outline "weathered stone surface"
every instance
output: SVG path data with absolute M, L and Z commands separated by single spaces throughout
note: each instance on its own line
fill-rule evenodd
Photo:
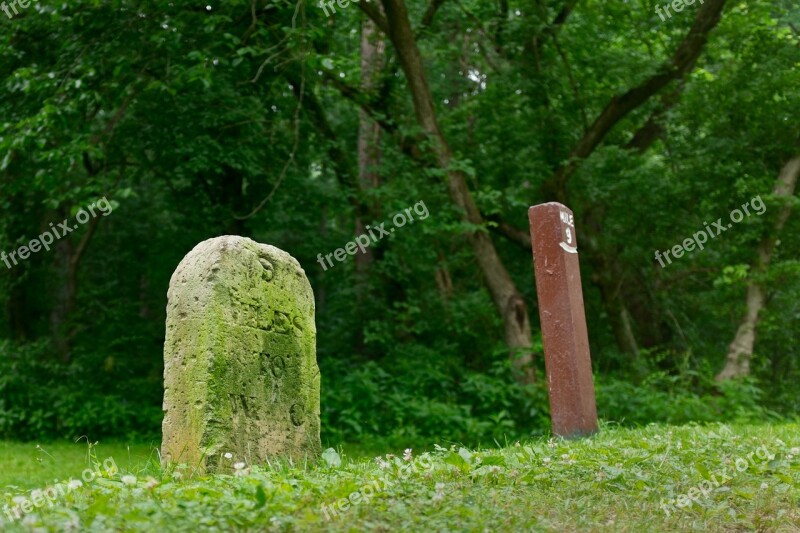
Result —
M 320 377 L 316 359 L 316 335 L 313 292 L 303 270 L 295 259 L 280 249 L 237 236 L 224 236 L 201 242 L 183 259 L 171 279 L 168 298 L 165 352 L 162 458 L 164 462 L 184 463 L 213 471 L 225 470 L 236 461 L 257 462 L 272 456 L 300 458 L 320 453 Z

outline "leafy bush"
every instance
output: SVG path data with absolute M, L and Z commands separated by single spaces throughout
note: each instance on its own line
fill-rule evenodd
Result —
M 663 422 L 678 424 L 694 421 L 705 422 L 734 420 L 743 422 L 770 419 L 781 419 L 780 415 L 764 407 L 762 400 L 763 393 L 754 380 L 724 382 L 720 384 L 704 378 L 699 373 L 669 375 L 663 372 L 651 373 L 641 384 L 613 378 L 597 378 L 598 415 L 605 420 L 628 424 L 645 424 L 653 422 Z
M 487 370 L 469 369 L 457 357 L 443 355 L 418 343 L 395 347 L 390 355 L 373 362 L 322 357 L 322 428 L 324 441 L 332 445 L 343 442 L 360 443 L 368 447 L 426 445 L 433 441 L 449 441 L 474 445 L 493 445 L 550 432 L 549 407 L 545 379 L 527 388 L 514 383 L 508 362 L 500 352 Z M 161 420 L 160 389 L 154 390 L 149 380 L 124 377 L 119 370 L 103 368 L 101 359 L 78 355 L 68 366 L 52 361 L 45 343 L 19 345 L 0 341 L 0 438 L 19 440 L 73 438 L 87 434 L 90 438 L 113 437 L 158 439 Z M 781 416 L 764 407 L 763 393 L 755 380 L 719 384 L 703 376 L 709 374 L 685 369 L 671 373 L 663 371 L 651 372 L 639 385 L 628 379 L 596 375 L 598 417 L 626 425 L 641 425 L 653 422 L 673 423 L 777 419 Z
M 4 340 L 0 345 L 0 438 L 19 440 L 37 440 L 59 438 L 75 438 L 84 434 L 94 438 L 109 436 L 132 438 L 151 438 L 157 435 L 161 419 L 161 409 L 133 391 L 137 383 L 121 384 L 112 394 L 106 388 L 113 379 L 98 379 L 98 374 L 108 374 L 106 370 L 82 367 L 79 361 L 64 365 L 44 357 L 49 348 L 43 342 L 18 346 Z
M 328 361 L 323 369 L 322 409 L 324 438 L 327 442 L 384 440 L 401 446 L 417 442 L 438 439 L 475 444 L 480 443 L 489 444 L 545 432 L 550 423 L 546 392 L 542 386 L 523 387 L 514 383 L 508 363 L 498 360 L 487 373 L 467 370 L 439 355 L 432 353 L 423 354 L 428 349 L 412 345 L 407 351 L 418 352 L 405 358 L 385 359 L 379 363 L 372 361 L 358 365 L 344 361 Z

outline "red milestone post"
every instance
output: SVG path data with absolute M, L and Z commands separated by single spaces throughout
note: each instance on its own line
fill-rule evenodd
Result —
M 530 207 L 529 214 L 537 291 L 551 411 L 552 428 L 555 435 L 569 438 L 589 435 L 598 431 L 595 395 L 577 249 L 577 241 L 573 212 L 561 203 L 552 202 Z

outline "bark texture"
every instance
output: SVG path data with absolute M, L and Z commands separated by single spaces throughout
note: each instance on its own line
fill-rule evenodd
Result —
M 482 230 L 485 222 L 467 185 L 465 173 L 450 169 L 453 155 L 450 148 L 438 124 L 432 95 L 426 77 L 421 56 L 412 31 L 404 0 L 383 0 L 384 11 L 386 16 L 388 35 L 395 49 L 410 90 L 418 123 L 433 142 L 433 153 L 437 166 L 447 171 L 447 185 L 451 201 L 461 209 L 464 220 L 476 228 L 469 234 L 469 240 L 496 307 L 501 315 L 504 325 L 505 339 L 519 382 L 530 383 L 535 379 L 532 364 L 532 339 L 528 309 L 526 304 L 501 260 L 488 233 Z
M 756 258 L 751 266 L 751 275 L 747 290 L 746 303 L 747 309 L 734 337 L 729 346 L 724 367 L 715 378 L 721 381 L 749 376 L 751 361 L 757 334 L 758 317 L 765 306 L 765 290 L 761 281 L 774 253 L 777 240 L 791 213 L 791 203 L 788 201 L 794 194 L 800 170 L 800 154 L 790 160 L 781 170 L 773 191 L 775 197 L 787 200 L 780 209 L 774 223 L 759 243 Z

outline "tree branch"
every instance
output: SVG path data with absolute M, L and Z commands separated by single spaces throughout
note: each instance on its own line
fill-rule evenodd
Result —
M 436 13 L 441 6 L 447 0 L 432 0 L 422 18 L 421 22 L 421 26 L 420 30 L 426 29 L 430 27 L 432 23 Z
M 571 152 L 568 161 L 562 165 L 544 185 L 544 190 L 548 195 L 560 200 L 566 200 L 566 182 L 578 169 L 582 160 L 588 157 L 599 145 L 616 124 L 673 81 L 681 79 L 692 69 L 701 53 L 710 33 L 719 23 L 726 0 L 708 0 L 698 10 L 693 26 L 671 58 L 657 73 L 620 96 L 614 96 Z
M 659 138 L 663 136 L 664 132 L 664 128 L 662 121 L 665 114 L 677 103 L 685 85 L 683 81 L 677 85 L 675 90 L 662 96 L 660 105 L 650 116 L 646 122 L 636 131 L 631 139 L 625 146 L 626 149 L 633 150 L 643 153 Z
M 418 161 L 424 162 L 425 158 L 419 144 L 419 140 L 410 136 L 401 134 L 398 127 L 387 119 L 385 115 L 361 90 L 341 81 L 335 74 L 323 69 L 323 73 L 325 80 L 335 87 L 340 93 L 343 96 L 357 105 L 370 116 L 371 119 L 378 124 L 384 131 L 395 139 L 399 147 L 404 154 L 409 156 Z
M 548 26 L 547 33 L 553 35 L 555 35 L 558 31 L 565 23 L 567 19 L 572 12 L 578 1 L 579 0 L 568 0 L 551 24 Z
M 499 216 L 494 215 L 492 216 L 487 216 L 485 219 L 494 223 L 487 226 L 492 230 L 492 231 L 523 248 L 530 250 L 532 246 L 530 235 L 528 231 L 519 229 L 505 222 L 499 218 Z
M 387 20 L 381 12 L 377 3 L 369 2 L 366 0 L 361 0 L 356 4 L 360 10 L 366 14 L 381 30 L 385 34 L 389 35 L 389 26 Z

